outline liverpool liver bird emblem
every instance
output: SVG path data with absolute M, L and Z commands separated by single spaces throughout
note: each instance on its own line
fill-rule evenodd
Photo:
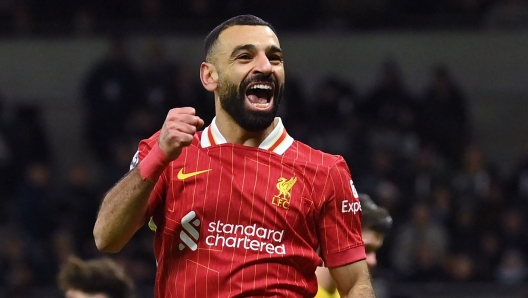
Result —
M 291 190 L 297 180 L 297 177 L 293 177 L 288 180 L 284 177 L 280 177 L 276 186 L 279 191 L 279 194 L 275 195 L 273 198 L 272 204 L 282 207 L 287 210 L 289 206 L 289 200 L 291 196 Z

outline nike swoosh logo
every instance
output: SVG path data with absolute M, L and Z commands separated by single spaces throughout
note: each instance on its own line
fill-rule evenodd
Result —
M 186 173 L 183 172 L 183 170 L 185 169 L 181 168 L 177 175 L 177 177 L 179 180 L 183 180 L 197 175 L 211 171 L 212 169 L 203 170 L 194 172 Z

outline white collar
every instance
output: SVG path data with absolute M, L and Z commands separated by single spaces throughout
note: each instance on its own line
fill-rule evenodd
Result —
M 263 141 L 257 148 L 268 150 L 281 155 L 292 145 L 294 139 L 290 136 L 287 133 L 280 117 L 276 117 L 275 119 L 277 122 L 276 126 L 273 130 Z M 220 132 L 216 124 L 216 116 L 209 126 L 205 128 L 201 136 L 200 144 L 204 148 L 215 145 L 225 144 L 227 141 L 223 135 Z

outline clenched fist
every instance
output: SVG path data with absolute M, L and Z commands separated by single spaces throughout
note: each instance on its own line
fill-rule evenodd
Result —
M 160 133 L 158 141 L 160 149 L 166 154 L 168 159 L 172 161 L 180 155 L 183 147 L 190 145 L 197 130 L 204 125 L 204 121 L 198 116 L 196 116 L 196 112 L 194 108 L 190 107 L 185 107 L 181 108 L 174 108 L 169 111 Z

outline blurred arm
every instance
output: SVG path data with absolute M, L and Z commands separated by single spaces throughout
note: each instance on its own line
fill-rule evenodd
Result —
M 145 222 L 149 196 L 155 186 L 154 182 L 147 180 L 143 180 L 140 174 L 139 167 L 136 167 L 126 175 L 112 188 L 107 193 L 104 198 L 99 211 L 93 232 L 97 248 L 104 252 L 116 252 L 120 251 L 136 232 Z
M 365 260 L 361 260 L 341 267 L 329 268 L 329 270 L 336 284 L 341 297 L 346 298 L 356 297 L 369 298 L 374 298 L 375 294 L 371 282 L 369 271 Z

